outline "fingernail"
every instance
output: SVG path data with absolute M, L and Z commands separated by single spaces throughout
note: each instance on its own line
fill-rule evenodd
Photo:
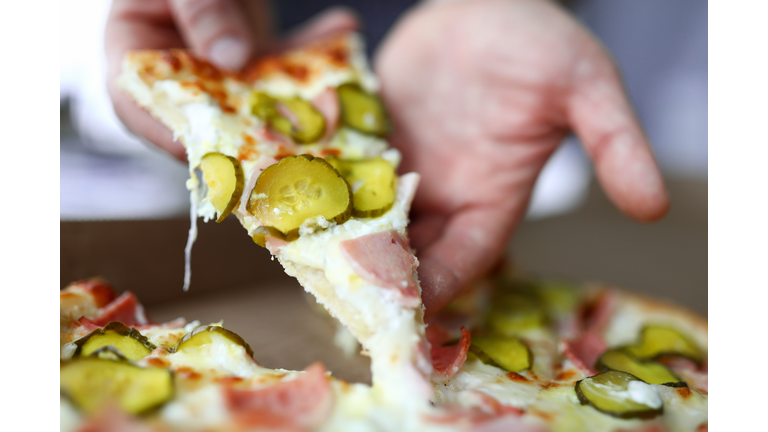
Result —
M 221 69 L 230 70 L 238 70 L 242 68 L 247 60 L 248 51 L 246 45 L 241 39 L 230 36 L 225 36 L 212 43 L 209 52 L 209 58 L 212 63 Z

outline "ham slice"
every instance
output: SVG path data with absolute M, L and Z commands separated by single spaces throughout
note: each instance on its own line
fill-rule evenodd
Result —
M 663 364 L 668 367 L 676 374 L 685 380 L 689 387 L 704 393 L 708 393 L 708 364 L 705 362 L 700 366 L 688 359 L 677 357 L 666 357 L 659 360 Z
M 560 343 L 560 349 L 564 356 L 577 366 L 583 372 L 589 376 L 593 375 L 597 373 L 594 368 L 595 363 L 601 354 L 608 348 L 607 344 L 599 334 L 592 332 L 584 332 L 581 336 L 574 340 L 562 340 Z
M 97 307 L 101 308 L 108 304 L 117 297 L 111 285 L 105 280 L 98 277 L 82 280 L 81 280 L 71 284 L 80 288 L 89 293 L 93 299 L 94 303 Z
M 287 241 L 271 236 L 266 236 L 265 243 L 266 247 L 272 255 L 276 255 L 280 253 L 281 248 L 287 244 Z
M 585 332 L 594 332 L 599 333 L 603 331 L 610 321 L 617 306 L 618 298 L 615 293 L 609 290 L 604 290 L 591 301 L 581 305 L 578 314 L 580 329 Z
M 260 155 L 250 175 L 248 183 L 244 189 L 240 199 L 240 204 L 237 210 L 243 215 L 251 215 L 247 210 L 247 205 L 252 191 L 261 173 L 266 168 L 278 162 L 277 160 L 269 156 L 264 155 Z
M 327 142 L 332 138 L 338 125 L 340 113 L 340 104 L 336 90 L 329 86 L 326 90 L 321 93 L 311 101 L 312 106 L 319 111 L 323 116 L 325 120 L 325 133 L 321 141 Z
M 240 389 L 227 387 L 223 389 L 226 406 L 238 423 L 247 429 L 284 430 L 312 430 L 320 426 L 330 413 L 333 405 L 333 395 L 324 366 L 319 363 L 314 363 L 295 379 L 256 389 Z
M 461 330 L 462 335 L 460 340 L 456 345 L 442 346 L 432 346 L 431 353 L 432 363 L 436 374 L 440 377 L 445 378 L 450 378 L 456 375 L 466 360 L 471 340 L 471 336 L 469 331 L 462 327 Z
M 433 323 L 429 323 L 426 328 L 426 337 L 431 346 L 441 346 L 448 342 L 451 338 L 451 333 L 446 329 L 438 325 Z
M 99 311 L 99 315 L 90 321 L 97 326 L 103 326 L 112 321 L 118 321 L 128 326 L 138 326 L 151 324 L 143 307 L 137 300 L 133 293 L 126 291 Z
M 398 293 L 398 298 L 402 305 L 409 308 L 418 308 L 421 304 L 420 295 L 417 284 L 413 276 L 413 271 L 418 267 L 418 261 L 408 250 L 408 240 L 395 230 L 366 235 L 354 239 L 342 241 L 340 245 L 342 254 L 352 267 L 355 272 L 367 282 Z

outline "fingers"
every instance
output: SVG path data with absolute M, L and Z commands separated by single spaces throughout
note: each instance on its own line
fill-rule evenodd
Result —
M 608 57 L 600 48 L 594 55 L 585 57 L 577 70 L 572 92 L 566 104 L 569 120 L 593 161 L 599 181 L 607 194 L 617 207 L 626 214 L 640 221 L 651 221 L 661 218 L 667 211 L 669 203 L 662 177 L 647 140 L 629 104 L 618 73 Z
M 503 253 L 514 225 L 518 222 L 524 213 L 525 205 L 514 212 L 510 206 L 494 206 L 463 209 L 446 221 L 441 235 L 424 251 L 417 250 L 420 264 L 418 270 L 422 293 L 422 299 L 428 316 L 440 310 L 454 299 L 462 289 L 495 266 Z M 426 224 L 415 223 L 412 229 L 412 237 L 423 239 L 422 232 L 433 230 Z M 426 236 L 434 236 L 432 231 Z
M 291 31 L 285 42 L 280 44 L 279 49 L 282 50 L 304 45 L 314 40 L 329 36 L 336 33 L 355 31 L 359 30 L 359 20 L 356 14 L 350 9 L 343 7 L 332 7 L 322 12 L 314 17 L 306 23 Z
M 255 23 L 249 22 L 247 11 L 240 3 L 234 0 L 170 0 L 171 10 L 180 33 L 187 46 L 198 56 L 207 60 L 222 69 L 235 71 L 243 67 L 256 50 L 256 42 L 251 29 L 255 27 Z
M 110 11 L 105 30 L 105 51 L 107 59 L 107 88 L 117 115 L 128 129 L 168 152 L 176 158 L 182 161 L 186 160 L 185 150 L 180 142 L 173 140 L 172 133 L 161 123 L 152 117 L 117 87 L 116 79 L 120 73 L 122 60 L 127 51 L 137 49 L 155 49 L 178 48 L 185 46 L 175 29 L 170 10 L 166 2 L 153 0 L 114 0 Z

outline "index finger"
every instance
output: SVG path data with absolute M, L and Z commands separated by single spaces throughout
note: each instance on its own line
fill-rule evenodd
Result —
M 121 70 L 122 60 L 127 51 L 142 49 L 166 49 L 184 47 L 183 42 L 175 28 L 169 7 L 166 1 L 144 0 L 114 0 L 110 11 L 105 30 L 105 49 L 107 64 L 107 88 L 117 115 L 128 129 L 153 143 L 181 161 L 186 161 L 186 153 L 182 143 L 174 141 L 171 131 L 139 106 L 117 87 L 116 80 Z
M 661 173 L 657 165 L 648 141 L 629 103 L 616 67 L 607 58 L 605 53 L 598 52 L 593 56 L 585 56 L 576 73 L 571 93 L 566 102 L 566 110 L 570 123 L 582 142 L 593 162 L 600 184 L 613 203 L 624 213 L 640 221 L 651 221 L 661 218 L 667 211 L 669 204 Z

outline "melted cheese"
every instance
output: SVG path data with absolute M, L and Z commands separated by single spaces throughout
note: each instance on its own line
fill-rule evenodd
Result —
M 473 406 L 483 403 L 477 395 L 488 394 L 503 404 L 527 409 L 526 419 L 550 418 L 554 431 L 607 431 L 640 427 L 643 421 L 615 419 L 579 403 L 571 382 L 547 386 L 559 361 L 554 333 L 547 331 L 531 331 L 524 335 L 534 356 L 532 370 L 519 374 L 526 379 L 512 379 L 503 370 L 469 359 L 452 379 L 434 381 L 434 391 L 424 379 L 431 369 L 428 359 L 420 357 L 419 344 L 425 334 L 421 310 L 402 308 L 394 291 L 378 287 L 357 275 L 342 254 L 338 243 L 372 233 L 395 230 L 405 235 L 409 208 L 419 175 L 407 174 L 398 179 L 397 201 L 382 217 L 366 219 L 351 218 L 341 225 L 318 219 L 304 223 L 298 239 L 281 247 L 277 255 L 281 262 L 316 270 L 332 288 L 332 293 L 313 292 L 322 303 L 347 306 L 342 312 L 329 306 L 329 311 L 348 327 L 363 344 L 372 360 L 374 387 L 332 380 L 331 386 L 335 396 L 334 410 L 322 430 L 341 431 L 455 430 L 456 425 L 428 422 L 426 415 L 441 412 L 428 401 Z M 178 78 L 144 82 L 138 70 L 127 63 L 121 83 L 141 105 L 149 108 L 186 144 L 191 176 L 187 183 L 192 203 L 190 237 L 185 251 L 187 258 L 185 288 L 189 283 L 189 256 L 196 234 L 196 218 L 213 219 L 216 212 L 206 196 L 197 168 L 203 155 L 213 151 L 237 158 L 247 143 L 250 154 L 241 158 L 247 186 L 254 183 L 261 155 L 268 157 L 284 155 L 279 144 L 258 133 L 265 124 L 250 113 L 250 92 L 256 88 L 277 96 L 296 96 L 311 100 L 327 89 L 355 79 L 370 92 L 378 91 L 378 82 L 370 70 L 359 39 L 351 36 L 347 41 L 350 53 L 349 64 L 336 67 L 321 62 L 309 81 L 301 82 L 281 73 L 268 74 L 251 86 L 226 77 L 222 84 L 227 93 L 225 113 L 217 100 L 194 87 L 181 85 Z M 256 386 L 294 378 L 299 372 L 265 369 L 254 362 L 240 346 L 213 332 L 209 344 L 172 353 L 154 353 L 154 360 L 165 362 L 177 373 L 178 395 L 160 410 L 160 418 L 177 429 L 194 430 L 226 428 L 229 420 L 216 377 L 238 377 Z M 665 408 L 664 420 L 674 430 L 706 421 L 706 397 L 694 392 L 687 399 L 668 387 L 641 385 L 630 388 L 627 397 L 655 404 L 663 401 Z M 323 149 L 332 149 L 343 158 L 383 157 L 398 167 L 401 155 L 384 140 L 341 127 L 328 143 L 303 145 L 287 151 L 321 155 Z M 631 310 L 608 329 L 607 339 L 610 345 L 626 342 L 626 334 L 634 334 L 646 315 Z M 169 347 L 194 327 L 142 331 L 157 345 Z M 250 236 L 260 227 L 256 219 L 240 209 L 235 213 Z M 562 366 L 573 369 L 568 360 Z M 153 357 L 141 361 L 149 365 Z M 204 379 L 194 379 L 194 371 Z M 62 426 L 66 419 L 62 407 Z

